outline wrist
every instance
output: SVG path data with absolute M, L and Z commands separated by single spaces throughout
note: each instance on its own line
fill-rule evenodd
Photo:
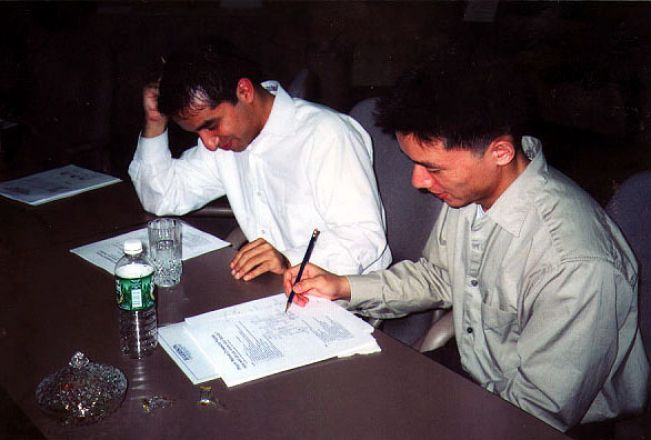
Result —
M 167 128 L 167 121 L 148 121 L 146 120 L 143 128 L 141 136 L 147 138 L 151 138 L 159 136 L 164 133 Z
M 338 299 L 349 301 L 350 301 L 351 297 L 351 286 L 348 277 L 344 276 L 340 276 L 339 279 L 339 288 L 340 296 Z

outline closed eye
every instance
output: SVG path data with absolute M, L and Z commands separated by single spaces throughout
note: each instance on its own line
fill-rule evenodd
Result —
M 198 132 L 205 130 L 212 131 L 216 129 L 219 125 L 219 119 L 209 119 L 202 123 L 195 131 Z

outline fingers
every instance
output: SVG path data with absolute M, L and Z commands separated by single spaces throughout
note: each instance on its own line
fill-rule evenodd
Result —
M 294 266 L 285 271 L 283 278 L 283 287 L 286 295 L 289 295 L 293 288 L 296 294 L 293 301 L 300 305 L 304 305 L 309 301 L 308 296 L 315 296 L 325 298 L 331 300 L 343 299 L 350 300 L 351 291 L 349 282 L 347 277 L 336 275 L 324 270 L 318 266 L 308 263 L 305 267 L 300 281 L 295 283 L 296 277 L 300 269 L 300 265 Z
M 249 252 L 267 243 L 266 240 L 259 238 L 242 246 L 236 255 L 233 259 L 230 264 L 230 268 L 233 269 L 241 265 L 241 261 L 247 254 Z
M 309 297 L 306 295 L 297 295 L 299 294 L 295 295 L 291 303 L 300 307 L 305 307 L 309 301 Z
M 149 138 L 158 136 L 164 132 L 167 127 L 168 118 L 158 111 L 158 100 L 159 92 L 158 83 L 150 83 L 143 88 L 143 107 L 145 115 L 145 121 L 142 134 L 145 137 Z
M 146 112 L 154 112 L 158 113 L 158 104 L 159 90 L 157 84 L 149 84 L 143 88 L 143 105 Z
M 283 277 L 283 288 L 286 295 L 289 295 L 292 289 L 292 287 L 298 271 L 298 266 L 293 266 L 284 272 Z
M 295 265 L 286 270 L 283 274 L 283 287 L 286 294 L 288 295 L 291 291 L 294 285 L 297 276 L 300 269 L 300 265 Z M 303 280 L 314 277 L 320 273 L 324 272 L 321 268 L 317 266 L 307 262 L 302 275 Z
M 289 265 L 287 259 L 279 252 L 263 239 L 259 239 L 244 246 L 235 256 L 230 265 L 232 274 L 236 279 L 251 280 L 264 273 L 269 272 L 282 274 Z

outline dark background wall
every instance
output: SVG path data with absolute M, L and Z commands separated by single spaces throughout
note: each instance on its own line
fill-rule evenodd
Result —
M 229 39 L 263 64 L 268 77 L 288 86 L 302 69 L 309 70 L 309 98 L 346 112 L 359 100 L 382 93 L 402 70 L 430 52 L 445 56 L 446 52 L 489 45 L 501 61 L 518 65 L 526 72 L 535 100 L 536 134 L 543 139 L 549 160 L 584 186 L 601 202 L 606 202 L 616 184 L 639 169 L 651 169 L 651 4 L 632 2 L 323 2 L 299 2 L 224 0 L 220 2 L 34 2 L 0 3 L 0 119 L 19 123 L 1 130 L 0 159 L 0 181 L 71 162 L 124 177 L 134 148 L 142 119 L 140 91 L 158 59 L 171 48 L 205 36 L 219 36 Z M 179 153 L 194 140 L 175 129 L 172 134 Z M 471 14 L 478 8 L 488 18 L 484 23 Z

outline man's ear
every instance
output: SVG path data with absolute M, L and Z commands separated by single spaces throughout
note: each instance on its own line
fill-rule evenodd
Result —
M 501 166 L 507 165 L 514 160 L 516 153 L 516 149 L 511 135 L 503 135 L 494 139 L 488 146 L 487 151 L 491 156 L 495 162 L 496 165 Z
M 242 78 L 238 80 L 236 88 L 236 95 L 238 100 L 249 104 L 252 103 L 255 95 L 255 88 L 251 80 L 247 78 Z

